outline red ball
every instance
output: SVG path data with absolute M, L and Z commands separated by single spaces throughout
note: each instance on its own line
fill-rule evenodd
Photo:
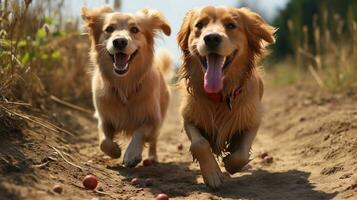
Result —
M 57 193 L 60 194 L 63 192 L 63 187 L 60 185 L 56 184 L 53 188 L 52 190 Z
M 261 152 L 259 155 L 260 158 L 263 159 L 268 156 L 268 153 L 264 151 L 265 152 Z
M 84 187 L 87 189 L 93 190 L 97 187 L 98 183 L 97 177 L 93 175 L 88 175 L 84 177 L 83 182 L 82 182 Z
M 265 156 L 263 161 L 266 163 L 272 163 L 273 161 L 273 157 L 270 156 L 266 156 L 266 158 Z
M 134 178 L 131 180 L 131 184 L 136 186 L 140 185 L 140 179 L 138 178 Z
M 156 200 L 169 200 L 169 199 L 168 195 L 167 195 L 163 193 L 162 193 L 158 195 L 157 194 Z
M 148 178 L 146 179 L 145 180 L 145 186 L 152 186 L 153 184 L 153 179 L 149 178 Z
M 154 162 L 150 159 L 145 159 L 143 162 L 143 166 L 148 167 L 146 166 L 151 166 L 153 163 Z

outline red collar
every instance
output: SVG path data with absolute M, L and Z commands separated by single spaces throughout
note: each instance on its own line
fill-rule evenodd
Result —
M 223 97 L 221 93 L 206 93 L 209 99 L 214 102 L 217 103 L 223 102 Z
M 242 91 L 242 89 L 243 88 L 239 87 L 238 88 L 234 90 L 235 91 L 225 97 L 220 93 L 206 93 L 208 98 L 212 101 L 216 103 L 221 103 L 225 101 L 226 102 L 229 109 L 231 110 L 232 108 L 232 101 L 240 95 Z
M 216 103 L 220 103 L 224 101 L 225 98 L 224 97 L 221 93 L 206 93 L 209 99 L 214 102 Z M 241 93 L 242 89 L 240 87 L 236 89 L 232 94 L 227 96 L 227 98 L 232 98 L 233 96 L 233 99 L 237 98 Z

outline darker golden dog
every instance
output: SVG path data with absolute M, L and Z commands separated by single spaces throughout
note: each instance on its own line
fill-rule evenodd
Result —
M 156 11 L 144 9 L 135 14 L 114 12 L 111 7 L 108 6 L 91 10 L 87 8 L 82 8 L 82 15 L 90 34 L 92 42 L 90 57 L 94 70 L 92 80 L 92 88 L 94 104 L 98 120 L 99 140 L 101 150 L 112 158 L 119 158 L 121 154 L 121 149 L 113 140 L 115 132 L 123 132 L 132 137 L 123 159 L 124 166 L 134 167 L 141 161 L 144 142 L 149 142 L 149 158 L 157 160 L 156 145 L 159 130 L 166 113 L 169 101 L 169 91 L 161 71 L 169 68 L 171 64 L 168 54 L 154 54 L 154 38 L 158 32 L 162 31 L 165 35 L 170 35 L 171 30 L 169 25 L 160 13 Z
M 245 8 L 234 8 L 209 6 L 203 8 L 191 10 L 186 15 L 177 37 L 179 45 L 183 53 L 183 63 L 180 69 L 180 77 L 186 86 L 182 106 L 182 112 L 185 130 L 191 142 L 190 149 L 194 158 L 198 160 L 205 183 L 209 186 L 215 188 L 222 184 L 223 178 L 222 173 L 213 154 L 224 156 L 223 160 L 226 170 L 232 174 L 238 171 L 249 162 L 251 146 L 259 127 L 262 114 L 261 100 L 263 93 L 263 83 L 257 67 L 257 62 L 262 56 L 266 46 L 274 41 L 274 35 L 275 29 L 267 24 L 259 15 Z

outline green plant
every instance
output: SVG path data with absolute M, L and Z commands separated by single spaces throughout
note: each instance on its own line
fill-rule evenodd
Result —
M 88 65 L 86 38 L 81 36 L 78 30 L 78 20 L 67 23 L 63 23 L 62 17 L 63 7 L 63 0 L 49 1 L 51 0 L 40 0 L 33 2 L 25 0 L 11 3 L 7 1 L 0 1 L 0 98 L 20 100 L 32 103 L 41 103 L 44 95 L 52 94 L 63 97 L 68 100 L 81 100 L 86 99 L 85 104 L 90 105 L 90 84 L 87 77 Z
M 275 23 L 281 25 L 277 34 L 277 43 L 273 50 L 273 60 L 278 63 L 276 68 L 279 68 L 289 62 L 291 67 L 280 69 L 275 69 L 276 73 L 286 74 L 289 80 L 295 80 L 285 72 L 287 68 L 293 73 L 299 72 L 302 73 L 308 73 L 312 76 L 303 75 L 304 78 L 308 77 L 313 79 L 316 84 L 323 89 L 329 90 L 333 91 L 343 89 L 357 88 L 357 27 L 355 11 L 357 10 L 357 5 L 355 1 L 345 1 L 340 4 L 335 0 L 323 1 L 292 0 L 287 7 L 275 21 Z M 275 76 L 283 79 L 287 79 L 285 75 Z M 279 82 L 292 82 L 284 80 Z M 285 58 L 280 56 L 285 54 Z M 343 8 L 346 8 L 343 13 Z

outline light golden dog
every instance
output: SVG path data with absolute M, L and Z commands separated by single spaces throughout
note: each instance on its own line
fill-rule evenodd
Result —
M 204 181 L 209 187 L 216 188 L 223 182 L 223 175 L 213 154 L 224 156 L 223 160 L 226 170 L 233 175 L 249 162 L 251 146 L 260 124 L 262 112 L 261 100 L 263 93 L 263 83 L 256 64 L 263 53 L 267 44 L 274 42 L 274 28 L 265 23 L 259 15 L 245 8 L 235 8 L 207 6 L 203 8 L 191 10 L 186 15 L 177 37 L 179 45 L 183 53 L 183 63 L 180 69 L 180 77 L 186 87 L 181 110 L 184 120 L 184 128 L 191 142 L 190 150 L 194 158 L 198 160 Z
M 156 11 L 144 9 L 135 14 L 114 12 L 110 6 L 94 9 L 82 8 L 82 16 L 88 29 L 92 43 L 90 54 L 91 61 L 94 66 L 94 71 L 92 79 L 92 86 L 93 98 L 98 124 L 100 149 L 112 158 L 120 158 L 122 149 L 113 141 L 114 133 L 123 132 L 132 137 L 124 156 L 123 163 L 126 167 L 134 167 L 141 161 L 144 142 L 149 142 L 149 158 L 157 160 L 156 147 L 158 132 L 166 113 L 169 101 L 169 90 L 160 69 L 168 69 L 171 63 L 167 53 L 154 56 L 154 38 L 159 31 L 170 36 L 171 28 L 160 13 Z

